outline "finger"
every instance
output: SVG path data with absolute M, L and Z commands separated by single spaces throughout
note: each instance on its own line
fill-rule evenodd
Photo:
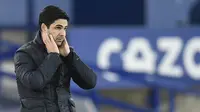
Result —
M 42 37 L 43 41 L 45 44 L 49 42 L 49 38 L 47 32 L 48 31 L 43 31 L 42 33 Z
M 51 42 L 50 37 L 47 31 L 46 34 L 46 42 L 49 43 Z
M 46 40 L 46 36 L 44 31 L 41 32 L 42 40 L 45 41 Z
M 66 38 L 64 38 L 65 42 L 65 44 L 67 44 L 68 46 L 68 42 Z
M 50 33 L 49 36 L 49 40 L 52 41 L 53 37 Z
M 51 34 L 49 35 L 50 39 L 49 38 L 50 42 L 55 43 L 53 36 Z
M 64 42 L 65 40 L 67 42 L 66 38 L 64 38 Z

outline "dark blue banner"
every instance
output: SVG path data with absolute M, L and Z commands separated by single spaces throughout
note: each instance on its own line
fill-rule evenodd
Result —
M 74 47 L 76 51 L 85 62 L 93 68 L 104 70 L 99 73 L 100 76 L 106 72 L 107 75 L 102 75 L 106 78 L 114 82 L 120 78 L 127 79 L 137 82 L 147 83 L 147 85 L 162 86 L 170 88 L 183 88 L 192 86 L 200 83 L 200 63 L 199 65 L 200 57 L 199 53 L 200 51 L 200 36 L 199 29 L 194 28 L 188 29 L 189 28 L 181 29 L 152 30 L 143 30 L 131 28 L 88 28 L 74 28 L 71 30 L 69 35 L 70 39 L 70 44 Z

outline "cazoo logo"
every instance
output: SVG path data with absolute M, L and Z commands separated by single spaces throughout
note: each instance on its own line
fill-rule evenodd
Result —
M 162 76 L 177 78 L 181 78 L 185 74 L 186 74 L 191 78 L 196 80 L 200 79 L 200 64 L 196 63 L 194 58 L 196 54 L 200 52 L 200 37 L 194 37 L 188 40 L 184 45 L 183 41 L 180 37 L 174 36 L 175 37 L 170 37 L 162 36 L 164 37 L 159 37 L 156 41 L 157 45 L 156 46 L 158 50 L 159 51 L 154 51 L 147 38 L 141 37 L 137 37 L 131 38 L 127 46 L 124 46 L 123 42 L 118 38 L 112 37 L 108 38 L 102 42 L 100 46 L 99 47 L 97 54 L 97 64 L 99 68 L 104 69 L 109 69 L 110 65 L 111 65 L 110 60 L 111 55 L 114 53 L 118 53 L 120 54 L 123 65 L 123 70 L 134 73 L 145 73 L 149 75 L 153 75 L 157 73 Z M 180 55 L 181 53 L 182 52 L 183 52 L 181 61 L 183 65 L 175 65 L 175 63 Z M 156 52 L 164 52 L 164 55 L 161 61 L 157 62 L 158 53 Z M 142 58 L 138 58 L 137 55 L 140 51 Z M 123 47 L 127 47 L 126 51 L 122 51 Z M 183 68 L 187 71 L 184 74 Z

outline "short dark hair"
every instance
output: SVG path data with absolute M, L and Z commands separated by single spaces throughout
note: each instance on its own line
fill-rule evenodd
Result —
M 61 19 L 67 19 L 65 20 L 69 21 L 69 17 L 66 12 L 59 8 L 59 7 L 51 5 L 50 5 L 46 7 L 42 10 L 42 11 L 39 16 L 39 26 L 41 29 L 41 24 L 43 23 L 49 28 L 52 23 L 56 21 L 54 20 Z

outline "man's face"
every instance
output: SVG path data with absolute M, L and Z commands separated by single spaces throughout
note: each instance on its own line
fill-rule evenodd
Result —
M 57 20 L 53 23 L 51 24 L 48 30 L 49 34 L 51 34 L 53 37 L 58 47 L 62 45 L 62 42 L 64 42 L 64 38 L 66 38 L 66 30 L 68 25 L 68 21 L 65 19 L 59 19 Z

